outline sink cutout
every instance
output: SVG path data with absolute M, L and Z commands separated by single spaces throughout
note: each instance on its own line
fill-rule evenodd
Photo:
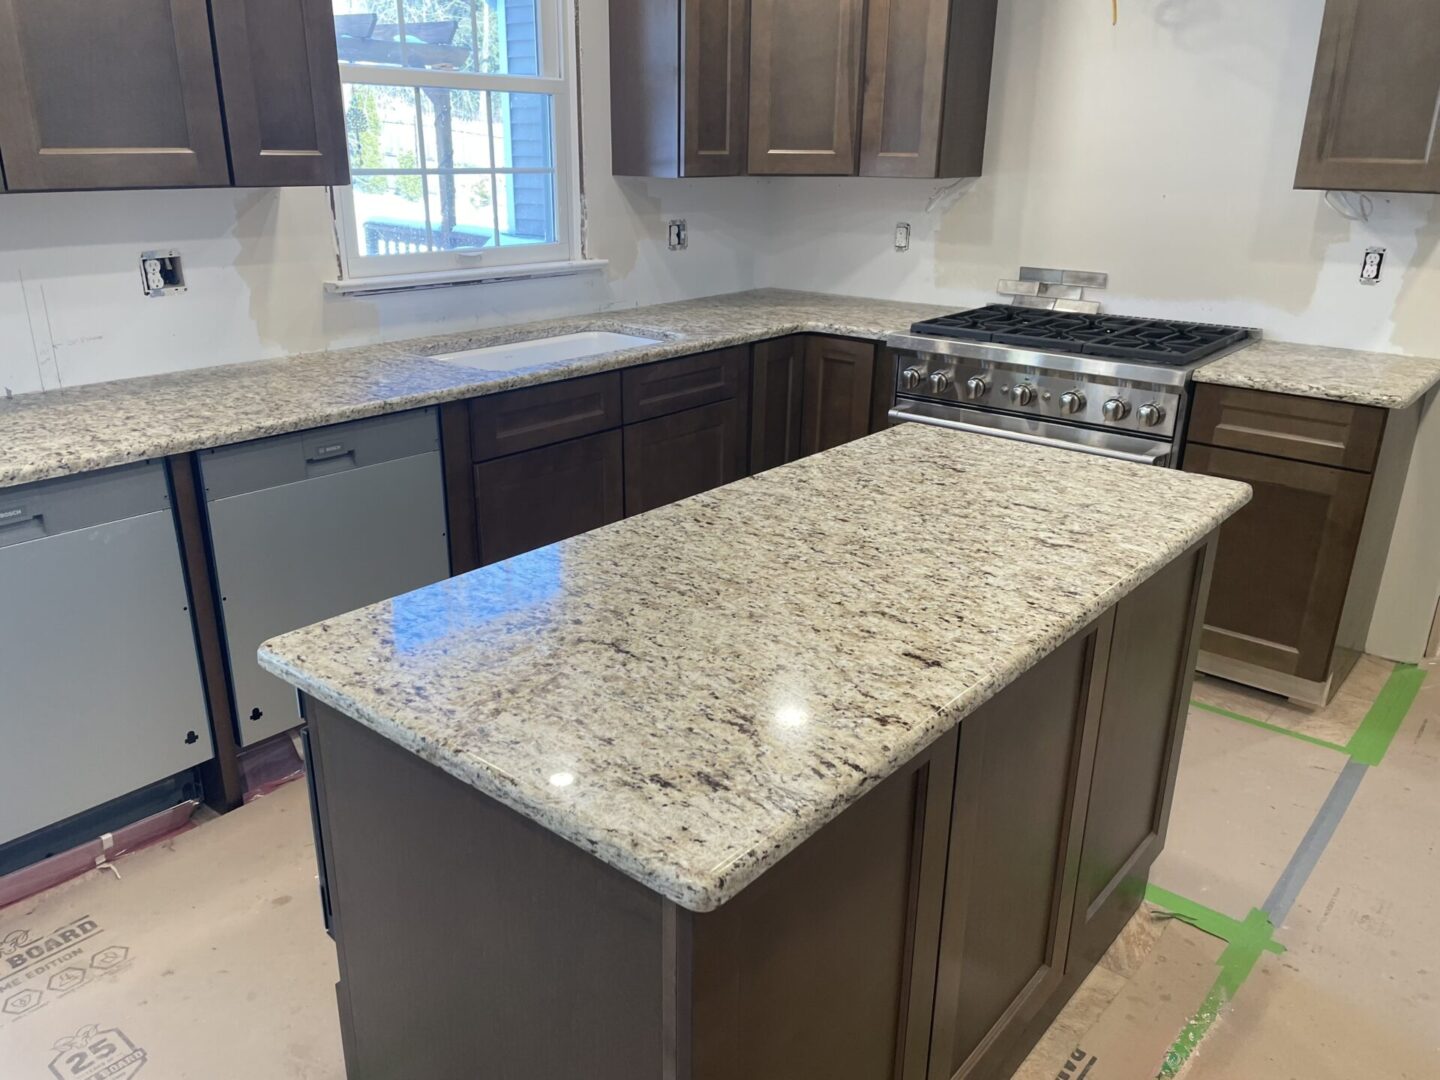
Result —
M 575 360 L 659 343 L 659 339 L 613 332 L 591 331 L 507 343 L 489 347 L 431 356 L 432 360 L 481 370 L 506 371 L 569 360 Z

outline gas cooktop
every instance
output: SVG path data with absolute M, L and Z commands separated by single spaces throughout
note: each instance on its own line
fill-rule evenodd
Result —
M 1138 317 L 1063 312 L 993 303 L 984 307 L 913 324 L 912 333 L 1056 352 L 1072 353 L 1183 367 L 1196 362 L 1250 337 L 1252 332 L 1243 328 Z

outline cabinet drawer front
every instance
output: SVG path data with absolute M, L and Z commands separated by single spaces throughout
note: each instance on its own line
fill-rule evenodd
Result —
M 1197 387 L 1189 434 L 1189 441 L 1367 472 L 1374 468 L 1386 419 L 1384 409 L 1245 389 L 1203 384 Z
M 527 452 L 475 466 L 475 486 L 481 565 L 487 565 L 554 543 L 619 520 L 623 515 L 621 436 L 617 430 Z
M 621 419 L 621 386 L 619 373 L 612 372 L 512 391 L 474 400 L 471 405 L 472 447 L 474 460 L 478 462 L 592 434 L 619 426 Z
M 661 362 L 623 371 L 624 421 L 629 424 L 736 397 L 739 393 L 747 355 L 746 347 L 736 347 Z

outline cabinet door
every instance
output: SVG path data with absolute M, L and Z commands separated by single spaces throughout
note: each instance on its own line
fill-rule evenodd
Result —
M 341 93 L 331 5 L 327 0 L 225 0 L 213 6 L 215 40 L 234 180 L 237 186 L 327 185 L 348 183 L 349 175 Z
M 1440 94 L 1440 7 L 1431 0 L 1327 0 L 1295 186 L 1299 188 L 1440 192 L 1440 117 L 1435 106 Z
M 1061 648 L 961 724 L 930 1057 L 930 1080 L 1008 1075 L 1028 1048 L 1027 1027 L 1056 996 L 1064 977 L 1086 797 L 1080 783 L 1098 723 L 1110 627 L 1107 619 Z
M 549 446 L 475 466 L 476 509 L 481 565 L 488 565 L 554 543 L 619 520 L 623 515 L 621 441 L 618 430 Z
M 952 0 L 869 0 L 860 175 L 871 176 L 934 177 L 937 173 L 949 16 Z
M 755 474 L 800 458 L 805 372 L 805 336 L 793 336 L 757 343 L 753 352 L 750 473 Z
M 812 336 L 807 340 L 802 437 L 802 455 L 816 453 L 864 436 L 870 432 L 875 358 L 875 345 L 844 338 Z
M 1372 480 L 1367 474 L 1310 463 L 1193 444 L 1186 451 L 1185 470 L 1243 481 L 1253 487 L 1253 500 L 1222 526 L 1203 642 L 1206 651 L 1307 680 L 1322 681 L 1327 678 Z
M 751 54 L 749 172 L 753 174 L 854 175 L 857 167 L 856 154 L 864 0 L 754 0 L 751 11 Z
M 935 962 L 952 794 L 955 789 L 955 732 L 953 728 L 721 908 L 693 918 L 691 967 L 693 983 L 689 1027 L 693 1040 L 689 1078 L 702 1080 L 924 1080 L 935 982 Z
M 744 475 L 747 450 L 740 399 L 733 399 L 627 426 L 624 431 L 625 513 L 632 516 L 740 479 Z
M 1213 540 L 1181 557 L 1120 602 L 1116 608 L 1105 684 L 1115 692 L 1105 694 L 1094 751 L 1066 971 L 1076 982 L 1095 966 L 1142 901 L 1150 868 L 1164 847 L 1199 641 L 1198 622 L 1210 576 Z
M 81 0 L 0 0 L 0 146 L 4 149 L 7 184 L 11 191 L 229 185 L 229 179 L 206 0 L 138 0 L 97 4 Z
M 748 132 L 749 0 L 682 0 L 683 33 L 682 82 L 683 176 L 732 176 L 745 174 Z

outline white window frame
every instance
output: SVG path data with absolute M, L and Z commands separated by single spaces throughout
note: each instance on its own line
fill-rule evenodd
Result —
M 555 243 L 500 245 L 459 251 L 368 255 L 361 249 L 352 185 L 334 187 L 332 200 L 342 280 L 360 283 L 382 277 L 392 282 L 413 275 L 421 285 L 451 280 L 483 279 L 488 270 L 510 268 L 522 276 L 526 267 L 554 271 L 573 263 L 582 269 L 579 203 L 579 150 L 574 118 L 578 115 L 573 0 L 537 0 L 536 13 L 540 43 L 540 76 L 508 75 L 422 70 L 389 65 L 341 62 L 341 83 L 546 94 L 550 96 Z M 453 169 L 455 176 L 496 174 L 549 173 L 550 169 Z M 394 174 L 435 173 L 422 167 L 412 170 L 393 170 Z M 423 126 L 417 134 L 423 140 Z

